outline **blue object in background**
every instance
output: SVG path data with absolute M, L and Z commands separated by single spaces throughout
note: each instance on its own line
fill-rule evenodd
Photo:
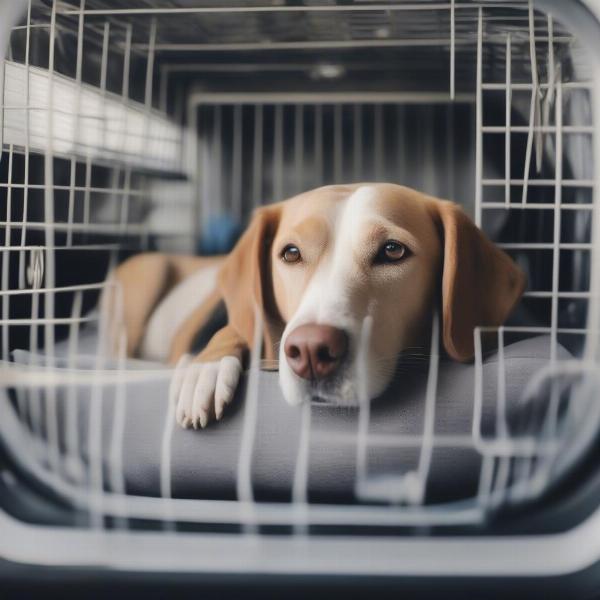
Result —
M 228 252 L 232 249 L 242 233 L 242 227 L 241 223 L 231 216 L 225 215 L 220 215 L 209 218 L 203 225 L 201 233 L 201 238 L 197 249 L 199 255 L 209 255 L 224 254 Z

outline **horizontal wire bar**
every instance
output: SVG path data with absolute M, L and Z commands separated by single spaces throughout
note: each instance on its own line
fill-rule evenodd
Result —
M 448 10 L 452 7 L 449 2 L 428 4 L 418 3 L 390 4 L 376 3 L 368 5 L 313 5 L 291 6 L 274 5 L 270 6 L 235 6 L 154 8 L 150 7 L 140 8 L 105 9 L 72 9 L 58 10 L 57 14 L 62 15 L 107 16 L 146 15 L 169 14 L 167 15 L 188 14 L 267 13 L 328 12 L 399 12 L 414 11 L 418 12 Z M 525 2 L 521 3 L 462 3 L 458 2 L 453 5 L 457 9 L 472 9 L 480 7 L 493 8 L 509 8 L 522 10 L 527 7 Z
M 74 323 L 79 323 L 92 322 L 98 320 L 99 316 L 86 316 L 77 318 L 69 317 L 65 317 L 47 318 L 43 317 L 33 318 L 16 318 L 0 319 L 0 325 L 18 326 L 29 325 L 42 325 L 46 324 L 63 325 Z
M 342 49 L 347 48 L 352 49 L 364 47 L 396 47 L 400 48 L 425 47 L 447 47 L 449 43 L 448 37 L 440 38 L 386 39 L 373 38 L 369 39 L 337 40 L 277 41 L 222 43 L 157 43 L 153 48 L 158 52 L 184 52 L 188 51 L 199 52 L 240 51 L 247 50 L 266 51 L 338 48 Z M 456 38 L 455 46 L 474 45 L 478 37 L 470 35 L 468 38 L 464 37 Z M 489 34 L 484 37 L 487 42 L 494 41 L 505 44 L 505 34 Z M 556 36 L 552 38 L 554 43 L 570 44 L 574 39 L 570 36 Z M 139 51 L 148 51 L 151 47 L 146 43 L 139 43 L 131 46 Z M 537 36 L 536 42 L 546 42 L 549 40 L 544 36 Z M 513 42 L 518 43 L 517 38 Z
M 30 289 L 0 290 L 0 296 L 9 296 L 33 294 L 41 294 L 46 292 L 57 293 L 92 290 L 97 290 L 112 285 L 105 281 L 101 282 L 88 284 L 81 284 L 66 286 L 60 286 Z
M 68 191 L 112 194 L 119 195 L 123 195 L 124 192 L 122 188 L 113 188 L 91 187 L 80 186 L 58 185 L 54 184 L 52 188 L 55 191 Z M 10 182 L 12 183 L 0 183 L 0 188 L 11 189 L 45 190 L 47 186 L 43 184 L 27 184 Z M 148 196 L 148 192 L 144 190 L 128 190 L 127 193 L 130 196 L 136 196 L 143 197 Z
M 556 133 L 558 127 L 549 125 L 547 126 L 513 126 L 508 127 L 508 131 L 518 133 L 527 133 L 531 130 L 535 132 L 552 133 Z M 593 126 L 571 126 L 565 125 L 560 128 L 560 132 L 564 134 L 594 134 L 597 129 Z M 505 126 L 482 126 L 482 133 L 506 133 L 507 129 Z
M 163 231 L 151 228 L 146 224 L 125 224 L 119 222 L 111 223 L 91 223 L 87 224 L 79 223 L 53 222 L 55 223 L 35 222 L 28 222 L 26 226 L 29 230 L 59 231 L 88 232 L 111 234 L 120 236 L 125 235 L 144 235 L 148 234 L 165 236 L 184 237 L 189 237 L 194 234 L 187 232 L 181 232 Z M 0 221 L 0 227 L 15 229 L 22 229 L 22 222 Z
M 555 248 L 575 250 L 589 250 L 593 249 L 593 244 L 589 243 L 562 243 L 558 244 L 550 243 L 528 243 L 524 242 L 522 243 L 519 242 L 515 243 L 496 243 L 497 246 L 504 249 L 540 250 L 544 250 L 546 249 L 551 250 Z
M 472 433 L 462 435 L 458 434 L 433 434 L 431 441 L 433 446 L 439 448 L 468 448 L 478 450 L 483 443 L 485 453 L 500 455 L 508 455 L 513 457 L 551 454 L 556 451 L 558 442 L 556 440 L 542 442 L 534 436 L 507 438 L 509 439 L 484 438 L 478 442 L 473 437 Z M 423 444 L 423 434 L 389 434 L 367 433 L 368 447 L 375 447 L 420 448 Z M 313 429 L 312 434 L 314 439 L 326 442 L 356 444 L 356 434 L 351 432 L 320 430 Z
M 515 333 L 519 332 L 526 333 L 552 333 L 554 332 L 562 334 L 584 335 L 588 335 L 592 333 L 589 329 L 583 328 L 557 328 L 555 329 L 550 326 L 503 326 L 504 332 L 511 332 Z M 497 332 L 499 328 L 491 326 L 481 326 L 477 328 L 486 332 Z
M 524 297 L 543 298 L 551 298 L 580 299 L 588 299 L 597 297 L 597 295 L 590 291 L 555 292 L 551 291 L 528 291 L 523 294 Z
M 43 250 L 64 251 L 103 251 L 120 250 L 124 248 L 123 244 L 110 243 L 105 244 L 81 244 L 66 246 L 54 245 L 51 247 L 44 245 L 22 245 L 0 246 L 0 252 L 18 252 L 34 250 Z
M 511 202 L 508 207 L 505 202 L 484 202 L 480 205 L 482 209 L 499 209 L 499 208 L 507 210 L 545 210 L 554 209 L 556 205 L 549 203 L 528 203 L 524 204 L 520 202 Z M 590 203 L 584 204 L 563 204 L 561 206 L 561 210 L 571 210 L 575 211 L 582 210 L 587 210 L 589 211 L 594 209 L 594 204 Z
M 306 104 L 317 105 L 346 103 L 344 104 L 371 103 L 446 103 L 450 102 L 450 92 L 376 92 L 349 91 L 345 92 L 321 92 L 317 94 L 309 92 L 249 92 L 245 93 L 237 92 L 227 92 L 223 93 L 207 92 L 190 94 L 188 101 L 190 106 L 198 105 L 231 104 L 255 105 L 272 104 Z M 475 99 L 473 94 L 456 94 L 455 98 L 456 102 L 471 102 Z
M 595 181 L 586 179 L 562 179 L 560 185 L 563 187 L 586 187 L 593 188 L 595 185 Z M 531 179 L 533 180 L 527 180 L 527 186 L 545 186 L 552 187 L 556 186 L 556 181 L 553 179 Z M 482 185 L 487 186 L 500 186 L 504 187 L 506 184 L 506 179 L 482 179 Z M 512 186 L 519 186 L 524 185 L 525 181 L 524 179 L 510 179 L 509 184 Z M 564 207 L 561 203 L 561 208 L 565 208 Z
M 571 89 L 578 90 L 588 90 L 590 91 L 594 89 L 594 81 L 583 81 L 579 82 L 575 81 L 573 82 L 566 82 L 562 83 L 563 90 L 567 90 Z M 482 84 L 482 90 L 505 90 L 507 86 L 505 82 L 490 82 Z M 513 83 L 510 84 L 510 89 L 517 91 L 521 90 L 524 91 L 531 91 L 533 84 L 529 83 Z M 536 87 L 539 89 L 548 89 L 552 85 L 548 83 L 541 83 Z

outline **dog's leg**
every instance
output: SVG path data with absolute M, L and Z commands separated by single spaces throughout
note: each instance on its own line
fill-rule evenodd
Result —
M 169 353 L 169 363 L 174 365 L 178 363 L 181 357 L 186 353 L 190 352 L 190 349 L 199 330 L 205 324 L 221 301 L 221 295 L 218 289 L 215 289 L 185 320 L 176 332 L 171 342 Z
M 213 418 L 220 419 L 226 406 L 233 400 L 248 350 L 246 343 L 229 324 L 217 332 L 203 351 L 190 361 L 189 355 L 183 355 L 179 361 L 174 379 L 177 386 L 173 393 L 176 403 L 176 420 L 184 428 L 191 426 L 204 428 Z M 181 369 L 186 369 L 182 374 Z

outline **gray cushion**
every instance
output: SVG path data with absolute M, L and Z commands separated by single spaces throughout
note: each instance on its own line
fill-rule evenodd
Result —
M 201 498 L 235 498 L 237 473 L 244 418 L 245 379 L 236 400 L 221 421 L 203 430 L 182 430 L 167 419 L 169 381 L 166 373 L 159 379 L 127 383 L 124 395 L 123 475 L 127 492 L 142 495 L 160 495 L 161 450 L 166 424 L 173 427 L 171 445 L 172 492 L 174 496 Z M 366 462 L 368 477 L 360 488 L 365 499 L 389 498 L 390 494 L 400 501 L 403 496 L 404 475 L 418 468 L 424 419 L 426 367 L 405 372 L 385 395 L 371 404 L 369 434 L 380 436 L 369 440 Z M 481 461 L 479 453 L 470 444 L 473 421 L 475 365 L 441 361 L 435 406 L 434 430 L 436 435 L 463 436 L 454 443 L 446 437 L 442 446 L 434 443 L 426 492 L 427 502 L 450 501 L 472 496 L 477 490 Z M 258 384 L 258 409 L 251 464 L 251 475 L 255 497 L 259 499 L 290 499 L 301 437 L 302 407 L 290 407 L 284 402 L 275 372 L 260 372 Z M 308 487 L 310 500 L 347 501 L 355 498 L 358 409 L 314 403 L 311 407 L 308 446 Z M 505 347 L 506 399 L 509 428 L 514 429 L 523 418 L 522 393 L 531 376 L 548 363 L 550 339 L 544 336 L 520 341 Z M 498 391 L 498 355 L 492 354 L 485 358 L 482 368 L 483 395 L 482 434 L 489 437 L 495 434 Z M 105 486 L 109 489 L 116 473 L 109 459 L 111 443 L 115 444 L 115 386 L 107 385 L 102 394 L 101 422 Z M 83 461 L 88 462 L 90 385 L 77 387 L 77 420 Z M 86 360 L 86 354 L 95 344 L 94 334 L 88 334 L 81 339 L 78 366 L 85 367 L 93 364 L 92 353 Z M 59 388 L 57 393 L 61 439 L 64 444 L 66 388 Z M 33 358 L 27 352 L 15 352 L 14 361 L 25 363 Z M 571 355 L 559 346 L 558 360 L 567 359 Z M 137 363 L 131 366 L 142 368 L 149 365 Z

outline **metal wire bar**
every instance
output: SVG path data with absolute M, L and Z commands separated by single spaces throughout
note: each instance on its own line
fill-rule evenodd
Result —
M 554 33 L 552 21 L 548 21 L 548 37 L 538 35 L 540 25 L 532 17 L 531 4 L 518 5 L 530 9 L 510 31 L 499 34 L 490 26 L 495 5 L 449 2 L 437 5 L 450 15 L 450 72 L 449 92 L 437 93 L 189 94 L 191 115 L 205 110 L 211 124 L 189 120 L 194 133 L 212 132 L 211 150 L 218 166 L 212 180 L 208 147 L 198 145 L 191 167 L 203 175 L 195 183 L 201 186 L 208 209 L 203 216 L 223 206 L 227 119 L 232 111 L 232 146 L 231 201 L 234 214 L 240 220 L 244 211 L 243 193 L 245 141 L 243 135 L 246 114 L 253 114 L 252 198 L 255 206 L 264 203 L 263 165 L 273 159 L 273 194 L 278 199 L 289 192 L 290 180 L 284 176 L 291 156 L 294 192 L 304 187 L 304 170 L 311 169 L 319 184 L 330 177 L 326 138 L 333 123 L 333 177 L 345 177 L 344 122 L 352 121 L 352 166 L 354 179 L 363 173 L 366 142 L 373 133 L 374 168 L 377 179 L 386 175 L 384 167 L 390 137 L 387 131 L 391 109 L 383 104 L 396 104 L 399 132 L 407 129 L 405 103 L 447 103 L 449 100 L 476 102 L 476 217 L 480 225 L 483 209 L 553 210 L 553 242 L 524 241 L 498 244 L 508 251 L 552 251 L 552 284 L 549 290 L 531 290 L 524 295 L 529 298 L 551 299 L 551 318 L 549 327 L 482 328 L 475 333 L 474 428 L 468 435 L 439 435 L 433 427 L 436 394 L 437 348 L 433 346 L 425 404 L 425 434 L 389 436 L 369 432 L 369 399 L 364 394 L 365 373 L 360 374 L 363 386 L 358 444 L 362 452 L 357 454 L 356 494 L 359 499 L 377 499 L 380 490 L 373 486 L 367 471 L 368 447 L 415 448 L 420 450 L 418 473 L 405 473 L 386 499 L 395 502 L 423 503 L 433 448 L 474 448 L 483 457 L 478 496 L 468 505 L 445 507 L 437 512 L 429 507 L 313 507 L 308 502 L 309 443 L 323 438 L 349 444 L 358 443 L 355 434 L 311 430 L 311 405 L 302 406 L 302 424 L 293 482 L 292 506 L 266 509 L 255 501 L 251 478 L 253 436 L 256 434 L 256 387 L 249 387 L 244 423 L 243 454 L 240 452 L 237 476 L 239 502 L 181 502 L 171 497 L 171 446 L 174 423 L 173 402 L 167 403 L 160 465 L 161 499 L 134 498 L 124 493 L 123 434 L 126 420 L 125 383 L 171 377 L 171 371 L 132 373 L 125 360 L 123 331 L 118 339 L 118 370 L 106 370 L 100 341 L 93 373 L 75 369 L 80 323 L 98 320 L 98 315 L 82 315 L 83 292 L 102 289 L 103 283 L 57 287 L 47 273 L 44 285 L 35 289 L 2 289 L 3 300 L 32 296 L 32 318 L 11 319 L 4 309 L 0 323 L 7 327 L 30 326 L 30 350 L 37 348 L 37 325 L 44 325 L 47 332 L 55 323 L 69 325 L 68 369 L 45 368 L 30 357 L 29 369 L 11 368 L 7 381 L 31 393 L 44 392 L 46 403 L 37 403 L 39 423 L 51 391 L 68 382 L 69 430 L 66 456 L 58 455 L 58 462 L 73 459 L 76 465 L 80 441 L 73 435 L 75 389 L 93 377 L 93 427 L 98 427 L 90 441 L 92 475 L 88 497 L 81 497 L 81 470 L 67 471 L 76 485 L 62 488 L 96 514 L 96 526 L 102 526 L 105 514 L 124 518 L 146 516 L 172 524 L 176 518 L 197 523 L 242 523 L 248 532 L 256 532 L 256 524 L 293 524 L 296 533 L 305 534 L 311 524 L 370 523 L 382 525 L 481 522 L 486 508 L 544 488 L 548 476 L 525 468 L 514 491 L 509 489 L 509 465 L 514 458 L 533 465 L 531 457 L 548 459 L 548 465 L 562 445 L 556 436 L 539 437 L 532 431 L 516 440 L 509 435 L 506 421 L 505 334 L 518 333 L 550 333 L 551 355 L 556 359 L 559 335 L 574 335 L 588 341 L 598 333 L 591 327 L 559 327 L 559 300 L 588 300 L 590 305 L 598 301 L 593 289 L 559 290 L 561 250 L 595 255 L 594 241 L 562 241 L 560 235 L 563 211 L 578 211 L 585 218 L 596 215 L 595 203 L 568 205 L 561 194 L 567 188 L 596 188 L 596 178 L 563 179 L 563 135 L 595 136 L 595 124 L 563 124 L 558 112 L 565 90 L 590 92 L 594 82 L 583 81 L 561 83 L 560 67 L 554 64 L 554 44 L 562 43 L 568 38 Z M 67 233 L 67 248 L 58 247 L 52 234 L 41 248 L 48 255 L 59 250 L 115 250 L 115 244 L 74 244 L 75 233 L 138 235 L 147 241 L 150 229 L 147 223 L 129 223 L 130 197 L 143 202 L 147 198 L 147 188 L 132 186 L 139 163 L 123 162 L 128 153 L 126 140 L 138 138 L 146 145 L 150 140 L 178 142 L 179 132 L 152 135 L 149 119 L 157 114 L 153 107 L 155 53 L 196 46 L 162 43 L 157 27 L 157 15 L 187 13 L 297 12 L 365 13 L 379 6 L 207 7 L 188 11 L 182 8 L 103 11 L 85 9 L 85 0 L 80 0 L 79 11 L 54 4 L 55 14 L 77 16 L 77 98 L 82 96 L 86 86 L 81 82 L 84 32 L 101 36 L 100 89 L 106 97 L 100 111 L 99 130 L 105 147 L 112 135 L 111 125 L 118 125 L 117 148 L 114 153 L 109 187 L 93 186 L 97 156 L 80 144 L 77 154 L 67 154 L 71 166 L 69 185 L 54 185 L 51 177 L 53 159 L 62 155 L 53 145 L 60 138 L 54 116 L 62 112 L 36 105 L 27 98 L 24 104 L 6 105 L 5 110 L 23 111 L 27 119 L 44 109 L 51 124 L 45 149 L 46 184 L 12 182 L 12 174 L 0 186 L 10 199 L 16 189 L 43 190 L 46 199 L 66 190 L 69 194 L 67 223 L 55 222 L 49 212 L 43 222 L 27 218 L 27 210 L 18 224 L 13 218 L 10 207 L 2 226 L 6 233 L 2 259 L 8 263 L 11 250 L 20 249 L 24 258 L 28 249 L 41 249 L 26 242 L 25 232 Z M 529 169 L 522 179 L 511 178 L 511 134 L 528 133 L 536 144 L 536 161 L 542 158 L 538 147 L 542 134 L 556 134 L 556 177 L 529 180 Z M 483 356 L 479 334 L 484 331 L 496 331 L 499 343 L 496 431 L 492 440 L 481 435 Z M 456 53 L 476 38 L 462 34 L 462 26 L 477 14 L 477 95 L 456 94 Z M 135 120 L 137 113 L 128 109 L 136 105 L 129 100 L 129 71 L 133 51 L 148 51 L 142 113 L 146 124 L 140 132 L 120 123 Z M 527 126 L 515 126 L 510 123 L 514 91 L 530 91 L 537 101 L 542 89 L 544 96 L 544 112 L 556 93 L 554 126 L 537 109 Z M 108 103 L 113 98 L 108 90 L 110 40 L 119 39 L 115 47 L 125 48 L 120 118 L 109 117 Z M 503 134 L 505 139 L 504 178 L 483 178 L 483 135 Z M 106 482 L 115 495 L 104 490 L 104 473 L 99 452 L 100 429 L 94 419 L 109 398 L 116 401 Z M 483 91 L 504 90 L 505 126 L 482 126 L 486 97 Z M 506 73 L 504 83 L 483 82 L 488 56 L 488 44 L 506 48 Z M 39 300 L 59 293 L 76 293 L 70 317 L 58 317 L 52 312 L 39 316 Z M 554 201 L 510 203 L 511 187 L 554 187 Z M 95 196 L 113 196 L 121 202 L 115 223 L 94 222 Z M 132 23 L 116 24 L 120 16 L 150 15 L 147 44 L 134 44 Z M 515 83 L 513 75 L 522 67 L 520 33 L 531 47 L 532 83 Z M 548 42 L 548 83 L 537 82 L 536 42 Z M 438 109 L 427 109 L 429 127 L 426 141 L 430 179 L 438 186 L 433 160 L 433 116 L 437 116 Z M 264 115 L 274 115 L 273 156 L 263 154 Z M 483 187 L 500 186 L 504 188 L 504 202 L 485 202 Z M 169 104 L 165 87 L 171 67 L 161 72 L 159 103 L 163 110 Z M 382 11 L 425 10 L 435 5 L 380 5 Z M 304 128 L 314 115 L 314 146 L 304 140 Z M 400 170 L 404 174 L 407 148 L 400 139 L 396 159 L 404 165 Z M 85 185 L 77 186 L 77 166 L 85 159 Z M 84 205 L 83 223 L 74 222 L 79 193 Z M 235 44 L 202 44 L 198 51 L 212 47 L 226 50 L 239 47 Z M 363 118 L 365 103 L 373 103 L 373 120 Z M 291 42 L 303 48 L 337 41 Z M 82 120 L 95 116 L 78 106 L 74 112 Z M 252 363 L 250 385 L 257 386 L 257 363 Z M 21 228 L 21 245 L 16 245 L 11 230 Z M 469 5 L 472 14 L 456 19 L 456 13 Z M 24 156 L 28 162 L 30 133 L 27 129 Z M 293 134 L 288 137 L 288 118 L 293 112 Z M 21 149 L 12 143 L 9 150 L 11 160 Z M 438 44 L 438 40 L 416 40 L 419 45 Z M 381 40 L 383 47 L 397 45 L 397 40 Z M 63 76 L 50 71 L 55 86 Z M 84 18 L 98 22 L 84 28 Z M 173 73 L 189 67 L 173 65 Z M 374 45 L 371 40 L 362 40 L 363 45 Z

